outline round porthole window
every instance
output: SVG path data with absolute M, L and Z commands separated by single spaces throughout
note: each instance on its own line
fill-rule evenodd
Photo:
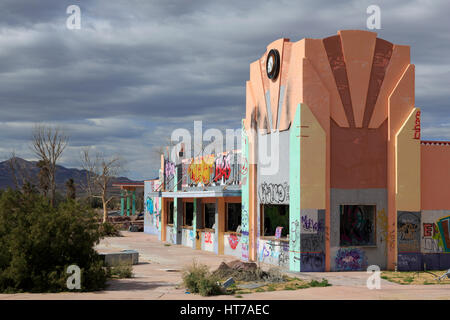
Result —
M 280 63 L 280 58 L 279 53 L 276 49 L 271 49 L 267 55 L 266 66 L 267 75 L 269 79 L 274 80 L 276 79 L 279 73 Z

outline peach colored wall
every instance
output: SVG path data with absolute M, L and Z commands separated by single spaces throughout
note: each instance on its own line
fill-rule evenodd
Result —
M 421 147 L 421 196 L 422 210 L 450 210 L 450 142 L 438 144 L 432 144 L 422 140 Z
M 387 121 L 377 129 L 357 128 L 341 128 L 333 120 L 331 123 L 331 187 L 345 189 L 376 188 L 387 188 Z

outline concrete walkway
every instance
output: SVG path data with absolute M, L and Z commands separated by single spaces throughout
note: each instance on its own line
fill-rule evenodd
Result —
M 269 300 L 284 299 L 311 299 L 315 300 L 332 299 L 344 300 L 351 299 L 450 299 L 450 285 L 397 285 L 381 279 L 381 290 L 370 290 L 365 286 L 369 274 L 365 272 L 318 273 L 300 273 L 290 274 L 305 279 L 315 279 L 320 280 L 325 277 L 333 286 L 329 287 L 311 288 L 292 291 L 281 291 L 244 294 L 242 299 L 231 296 L 219 296 L 207 298 L 192 294 L 186 294 L 184 289 L 179 287 L 181 280 L 181 272 L 184 267 L 191 264 L 194 258 L 201 263 L 207 264 L 210 268 L 214 269 L 218 267 L 222 261 L 231 261 L 237 258 L 223 255 L 219 256 L 209 252 L 199 251 L 176 245 L 166 246 L 157 240 L 156 236 L 139 233 L 123 232 L 124 237 L 105 238 L 97 247 L 98 252 L 116 252 L 126 249 L 133 249 L 139 252 L 139 264 L 133 267 L 134 277 L 130 279 L 112 280 L 105 291 L 90 293 L 24 294 L 0 294 L 0 299 L 102 299 L 106 300 L 119 299 L 169 299 L 173 300 L 184 299 L 237 299 Z

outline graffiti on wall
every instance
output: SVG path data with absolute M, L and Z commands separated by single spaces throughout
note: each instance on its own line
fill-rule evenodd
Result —
M 206 232 L 205 235 L 205 243 L 210 244 L 214 243 L 213 242 L 212 240 L 212 236 L 211 232 Z
M 272 204 L 289 203 L 289 186 L 286 182 L 281 184 L 263 182 L 258 188 L 258 192 L 260 203 L 265 204 Z
M 397 221 L 398 252 L 420 252 L 420 212 L 415 212 L 399 211 Z
M 168 241 L 174 244 L 176 243 L 176 232 L 174 227 L 170 227 L 170 225 L 167 229 L 168 233 L 167 232 L 167 237 Z
M 174 163 L 170 161 L 166 161 L 165 166 L 165 174 L 166 178 L 167 178 L 171 177 L 175 175 L 175 163 Z
M 415 118 L 414 135 L 414 139 L 416 139 L 420 140 L 421 134 L 421 130 L 420 115 L 420 111 L 419 109 L 416 113 Z
M 228 237 L 229 244 L 231 248 L 231 249 L 235 250 L 237 247 L 239 243 L 239 237 L 234 234 L 230 234 Z
M 240 171 L 238 167 L 240 162 L 241 156 L 232 152 L 226 153 L 228 154 L 212 155 L 205 156 L 199 159 L 191 159 L 190 163 L 183 166 L 183 175 L 182 177 L 183 185 L 190 186 L 195 186 L 199 184 L 208 185 L 215 185 L 215 183 L 227 184 L 240 183 Z
M 310 214 L 306 215 L 306 214 L 301 216 L 301 233 L 304 234 L 313 234 L 319 232 L 323 232 L 324 230 L 324 225 L 323 221 L 318 221 L 318 219 L 317 214 L 313 215 Z
M 248 171 L 248 167 L 249 167 L 247 158 L 245 157 L 246 156 L 242 157 L 242 163 L 240 168 L 240 172 L 243 177 L 245 177 L 247 175 Z
M 244 260 L 248 260 L 249 256 L 249 221 L 248 212 L 245 208 L 245 205 L 246 204 L 242 203 L 242 208 L 241 229 L 241 251 L 242 259 Z
M 290 240 L 293 246 L 295 247 L 300 244 L 300 224 L 298 220 L 294 220 L 291 224 L 290 236 Z
M 215 167 L 214 182 L 216 182 L 221 179 L 226 180 L 230 179 L 231 169 L 230 158 L 230 154 L 226 154 L 228 155 L 222 155 L 217 157 L 215 161 Z
M 147 197 L 146 202 L 146 210 L 147 212 L 150 216 L 150 221 L 152 225 L 159 229 L 160 221 L 160 214 L 158 202 L 154 199 L 150 197 Z
M 383 243 L 384 241 L 385 245 L 387 245 L 389 241 L 388 234 L 388 217 L 385 209 L 383 208 L 382 210 L 378 210 L 377 213 L 377 226 L 380 239 L 380 242 Z
M 340 246 L 369 245 L 373 245 L 376 243 L 375 238 L 374 218 L 375 214 L 375 206 L 365 205 L 340 205 Z
M 210 178 L 211 174 L 213 171 L 213 164 L 208 160 L 206 161 L 203 159 L 199 162 L 192 159 L 192 160 L 188 167 L 187 173 L 191 181 L 192 182 L 196 184 L 201 183 L 205 185 L 210 183 Z
M 301 249 L 300 256 L 296 261 L 300 261 L 300 271 L 309 272 L 320 272 L 325 270 L 325 236 L 326 232 L 325 223 L 325 210 L 302 210 L 300 221 L 301 225 L 300 244 Z
M 263 262 L 284 267 L 289 263 L 289 243 L 281 241 L 275 241 L 269 240 L 267 241 L 261 241 L 262 243 L 261 249 L 259 252 L 259 261 Z
M 320 252 L 306 252 L 301 254 L 301 269 L 303 272 L 316 271 L 324 271 L 325 265 L 325 254 Z
M 450 216 L 446 216 L 438 219 L 434 222 L 423 222 L 423 247 L 424 251 L 432 252 L 436 253 L 445 252 L 450 252 Z
M 367 266 L 367 258 L 362 250 L 355 248 L 340 248 L 337 252 L 335 260 L 336 269 L 340 271 L 359 271 L 365 269 Z

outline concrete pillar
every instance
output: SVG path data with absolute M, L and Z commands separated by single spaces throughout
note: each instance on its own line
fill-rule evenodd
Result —
M 224 254 L 224 239 L 226 215 L 226 208 L 225 199 L 226 198 L 222 197 L 217 199 L 216 206 L 216 213 L 217 211 L 216 219 L 216 230 L 218 249 L 218 254 Z
M 126 192 L 127 202 L 127 216 L 130 216 L 130 197 L 128 191 Z
M 160 198 L 161 208 L 160 214 L 161 216 L 161 222 L 160 226 L 161 230 L 160 231 L 160 240 L 163 241 L 167 241 L 166 229 L 167 227 L 167 215 L 168 207 L 166 199 L 162 198 Z
M 135 215 L 136 205 L 136 193 L 135 195 L 136 191 L 134 189 L 132 192 L 132 215 Z
M 200 199 L 195 198 L 193 203 L 194 207 L 193 224 L 193 230 L 194 238 L 193 249 L 201 250 L 201 234 L 199 229 L 203 228 L 203 224 L 201 212 L 201 208 L 202 204 L 201 199 Z
M 121 216 L 125 215 L 124 214 L 124 193 L 122 189 L 121 191 Z

